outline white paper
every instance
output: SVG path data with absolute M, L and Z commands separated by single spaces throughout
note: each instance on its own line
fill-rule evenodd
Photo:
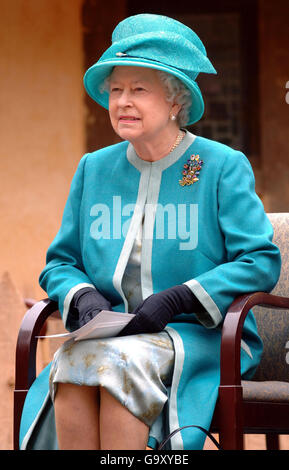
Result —
M 70 333 L 64 333 L 52 335 L 42 336 L 37 336 L 37 338 L 62 338 L 62 337 L 67 339 L 72 338 L 76 341 L 82 340 L 84 339 L 112 337 L 117 335 L 132 319 L 136 315 L 125 313 L 102 310 L 90 321 L 80 328 Z

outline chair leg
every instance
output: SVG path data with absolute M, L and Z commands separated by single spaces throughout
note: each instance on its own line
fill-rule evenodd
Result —
M 242 386 L 219 386 L 219 418 L 220 422 L 219 425 L 220 430 L 219 434 L 220 438 L 220 444 L 223 450 L 243 450 L 244 447 L 242 416 Z
M 14 450 L 19 450 L 19 434 L 21 418 L 23 407 L 27 393 L 27 390 L 14 390 L 14 408 L 13 412 L 14 416 L 13 425 L 13 446 Z
M 269 433 L 267 434 L 266 435 L 266 449 L 269 450 L 278 450 L 280 449 L 279 440 L 279 435 L 274 433 Z

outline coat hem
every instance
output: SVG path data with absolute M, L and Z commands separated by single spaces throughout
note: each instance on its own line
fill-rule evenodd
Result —
M 26 450 L 27 445 L 35 427 L 45 407 L 50 396 L 50 395 L 49 391 L 48 391 L 43 401 L 42 405 L 37 414 L 34 420 L 30 426 L 22 441 L 22 443 L 20 443 L 20 450 Z
M 184 360 L 185 354 L 183 342 L 181 337 L 177 331 L 173 328 L 167 326 L 165 329 L 173 341 L 174 346 L 175 350 L 175 362 L 170 395 L 169 402 L 169 433 L 180 427 L 179 422 L 178 414 L 177 393 L 179 387 L 179 383 L 181 378 L 184 364 Z M 184 446 L 182 437 L 180 433 L 176 433 L 171 439 L 171 450 L 184 450 Z

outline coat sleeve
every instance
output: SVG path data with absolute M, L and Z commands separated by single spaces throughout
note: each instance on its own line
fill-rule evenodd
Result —
M 47 251 L 46 261 L 46 265 L 40 275 L 39 280 L 40 285 L 47 293 L 50 298 L 58 302 L 58 306 L 62 316 L 64 324 L 69 328 L 67 317 L 71 300 L 76 291 L 84 287 L 94 287 L 84 270 L 82 261 L 80 237 L 80 211 L 82 196 L 84 170 L 87 154 L 81 160 L 72 181 L 68 198 L 64 210 L 61 226 L 55 238 Z
M 226 261 L 211 270 L 203 273 L 195 278 L 185 282 L 203 305 L 207 312 L 196 314 L 203 325 L 209 328 L 215 327 L 220 324 L 230 305 L 237 296 L 247 293 L 258 291 L 270 292 L 276 284 L 280 275 L 281 259 L 278 247 L 272 243 L 273 233 L 273 228 L 265 212 L 261 201 L 255 192 L 255 179 L 250 163 L 242 152 L 234 152 L 226 159 L 221 172 L 218 187 L 218 220 L 223 236 L 227 257 Z

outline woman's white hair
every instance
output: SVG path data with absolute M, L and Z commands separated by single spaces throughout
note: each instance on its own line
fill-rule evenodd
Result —
M 174 102 L 182 106 L 177 116 L 177 120 L 179 127 L 183 127 L 187 125 L 189 118 L 190 109 L 192 105 L 192 99 L 191 94 L 189 90 L 183 83 L 183 82 L 173 75 L 166 72 L 157 70 L 157 72 L 163 84 L 166 91 L 167 100 L 170 102 Z M 100 89 L 101 92 L 109 91 L 110 74 L 104 81 Z
M 192 103 L 192 99 L 191 94 L 188 88 L 178 78 L 173 75 L 163 71 L 157 71 L 158 74 L 165 87 L 167 94 L 167 100 L 181 105 L 181 108 L 179 112 L 177 117 L 177 121 L 180 127 L 184 127 L 188 123 L 189 119 L 189 114 Z

